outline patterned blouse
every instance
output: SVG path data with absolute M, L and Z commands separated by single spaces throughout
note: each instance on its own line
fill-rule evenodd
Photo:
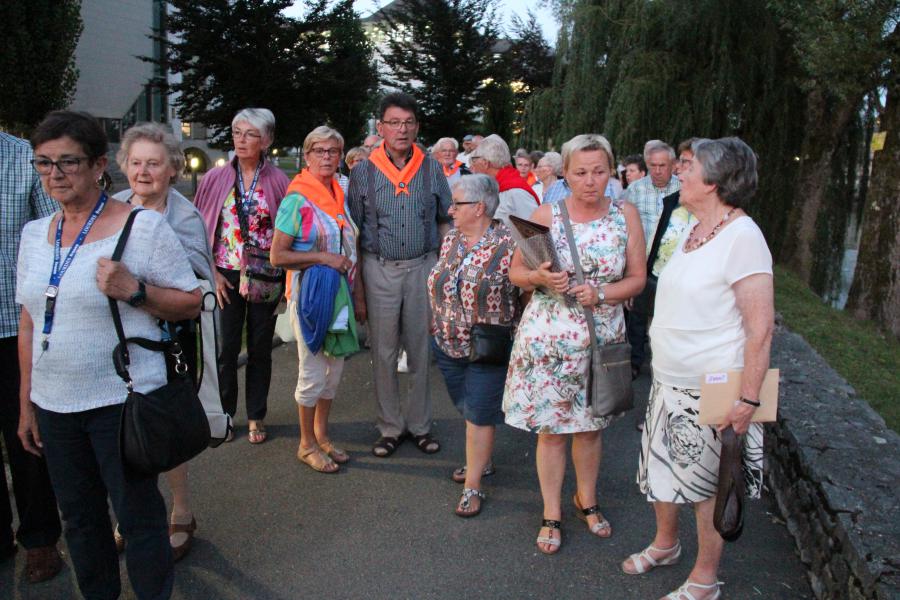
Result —
M 463 358 L 469 355 L 470 329 L 474 323 L 483 323 L 513 326 L 517 318 L 519 290 L 509 281 L 509 272 L 514 246 L 509 230 L 500 221 L 494 221 L 482 238 L 470 251 L 466 252 L 466 237 L 457 229 L 452 229 L 444 239 L 438 260 L 427 280 L 433 320 L 431 330 L 439 347 L 450 357 Z
M 243 247 L 243 240 L 236 208 L 233 189 L 224 202 L 219 221 L 213 252 L 215 259 L 216 267 L 232 270 L 241 270 Z M 264 250 L 271 248 L 274 231 L 273 222 L 275 216 L 271 214 L 269 205 L 262 187 L 258 186 L 254 192 L 248 217 L 249 232 L 252 244 Z

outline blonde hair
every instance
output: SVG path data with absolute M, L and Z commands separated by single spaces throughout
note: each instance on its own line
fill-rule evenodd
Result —
M 344 143 L 344 139 L 338 131 L 326 125 L 322 125 L 312 130 L 306 137 L 303 144 L 303 153 L 306 154 L 311 150 L 314 144 L 332 139 L 338 142 L 339 146 L 343 151 Z
M 611 145 L 607 139 L 603 136 L 598 134 L 579 134 L 563 144 L 562 149 L 563 172 L 568 170 L 572 155 L 577 152 L 601 150 L 607 155 L 609 163 L 610 169 L 613 170 L 615 165 L 614 156 Z

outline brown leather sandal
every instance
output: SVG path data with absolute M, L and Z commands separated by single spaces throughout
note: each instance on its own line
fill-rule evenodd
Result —
M 170 537 L 171 544 L 171 536 L 177 533 L 185 533 L 187 536 L 186 540 L 178 546 L 172 545 L 173 561 L 176 562 L 182 559 L 189 551 L 192 545 L 192 541 L 197 527 L 196 520 L 192 517 L 191 523 L 187 525 L 172 523 L 169 524 L 168 532 Z
M 26 552 L 26 561 L 25 570 L 27 578 L 30 583 L 37 583 L 51 579 L 58 574 L 62 567 L 62 560 L 55 545 L 28 549 Z

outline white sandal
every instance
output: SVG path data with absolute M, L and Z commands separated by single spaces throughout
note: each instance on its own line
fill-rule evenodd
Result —
M 639 553 L 630 555 L 621 565 L 623 572 L 629 575 L 637 575 L 646 573 L 660 566 L 670 566 L 678 563 L 681 555 L 681 550 L 680 541 L 676 541 L 675 545 L 667 549 L 662 549 L 651 545 Z M 626 569 L 625 564 L 630 559 L 635 568 L 633 572 Z M 662 552 L 666 554 L 659 558 L 654 558 L 650 553 L 650 551 Z M 645 567 L 645 561 L 648 566 Z
M 718 581 L 711 584 L 702 584 L 686 580 L 684 584 L 674 591 L 665 596 L 665 600 L 698 600 L 698 598 L 691 593 L 687 588 L 694 587 L 705 590 L 716 589 L 715 594 L 702 600 L 719 600 L 722 596 L 720 587 L 723 583 Z

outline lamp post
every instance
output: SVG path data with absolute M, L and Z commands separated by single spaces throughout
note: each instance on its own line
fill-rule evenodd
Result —
M 196 195 L 197 187 L 197 171 L 200 165 L 200 159 L 196 156 L 192 156 L 189 161 L 189 165 L 192 173 L 192 189 L 193 187 L 192 195 Z

